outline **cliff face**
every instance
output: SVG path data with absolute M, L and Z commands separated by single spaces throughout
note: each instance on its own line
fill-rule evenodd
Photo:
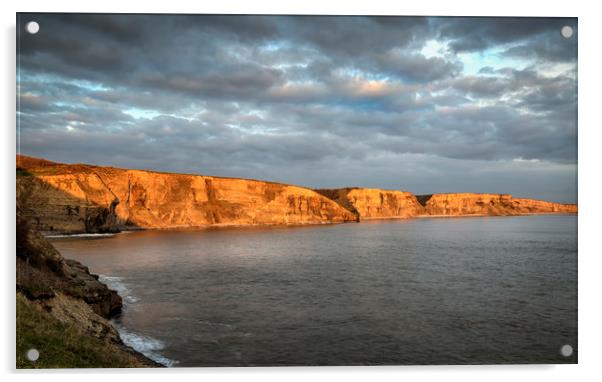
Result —
M 514 198 L 509 194 L 488 194 L 458 193 L 456 194 L 446 194 L 418 195 L 417 199 L 424 208 L 424 215 L 437 216 L 454 216 L 477 215 L 497 216 L 529 214 L 548 213 L 577 213 L 577 205 L 573 204 L 562 204 L 529 199 L 518 198 Z
M 514 198 L 509 194 L 488 194 L 466 193 L 446 194 L 414 195 L 408 192 L 360 188 L 342 188 L 340 189 L 321 189 L 316 191 L 338 203 L 342 206 L 358 215 L 360 220 L 373 219 L 406 218 L 421 216 L 505 216 L 529 214 L 558 213 L 577 213 L 577 204 L 564 204 L 521 198 Z
M 68 165 L 18 155 L 17 162 L 17 205 L 22 216 L 28 219 L 38 230 L 69 233 L 117 231 L 121 229 L 199 227 L 204 226 L 310 224 L 339 223 L 368 219 L 409 218 L 417 216 L 513 215 L 547 213 L 577 213 L 577 206 L 528 199 L 514 198 L 508 194 L 479 194 L 469 193 L 422 195 L 416 196 L 408 192 L 361 188 L 349 188 L 312 190 L 295 186 L 261 181 L 182 174 L 175 174 L 84 165 Z
M 317 192 L 335 201 L 347 209 L 359 215 L 360 219 L 408 218 L 417 216 L 423 213 L 423 208 L 412 193 L 400 191 L 362 188 L 344 188 L 340 189 L 318 189 Z
M 335 202 L 311 190 L 296 186 L 252 180 L 180 174 L 174 174 L 83 165 L 66 165 L 20 156 L 17 160 L 17 203 L 23 216 L 31 220 L 41 231 L 78 232 L 99 232 L 130 228 L 170 228 L 221 225 L 308 224 L 339 223 L 358 220 L 356 216 Z
M 522 198 L 513 198 L 513 207 L 517 210 L 524 214 L 539 213 L 572 213 L 576 214 L 578 212 L 578 208 L 576 204 L 570 204 L 556 203 L 545 201 Z

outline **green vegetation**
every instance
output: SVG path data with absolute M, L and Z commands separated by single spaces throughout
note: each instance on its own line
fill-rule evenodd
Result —
M 16 368 L 97 368 L 142 367 L 146 366 L 133 356 L 114 345 L 96 338 L 83 334 L 73 326 L 64 324 L 38 308 L 20 293 L 18 292 L 16 310 L 17 314 L 16 327 Z M 26 357 L 26 352 L 32 348 L 38 349 L 40 356 L 36 362 L 29 361 Z
M 18 167 L 16 169 L 16 175 L 18 179 L 18 177 L 27 176 L 33 176 L 34 174 L 22 168 Z

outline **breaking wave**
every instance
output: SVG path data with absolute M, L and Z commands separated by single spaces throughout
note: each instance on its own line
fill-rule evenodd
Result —
M 82 233 L 80 234 L 63 234 L 49 235 L 45 235 L 46 238 L 89 238 L 104 237 L 108 237 L 113 236 L 116 234 L 114 233 Z
M 128 346 L 141 353 L 152 360 L 165 366 L 170 367 L 178 362 L 161 355 L 160 351 L 164 348 L 164 343 L 157 339 L 151 337 L 136 333 L 126 328 L 116 320 L 111 320 L 117 330 L 123 342 Z M 115 290 L 122 298 L 123 302 L 124 311 L 126 311 L 127 307 L 139 301 L 132 293 L 127 284 L 124 282 L 122 277 L 115 276 L 99 275 L 99 280 L 107 285 L 111 289 Z
M 160 352 L 164 347 L 164 343 L 161 341 L 151 337 L 132 332 L 124 328 L 123 326 L 116 324 L 117 329 L 123 342 L 137 351 L 156 362 L 168 367 L 172 367 L 177 362 L 162 355 Z
M 113 276 L 99 275 L 99 281 L 105 284 L 111 289 L 117 292 L 121 296 L 123 300 L 124 308 L 127 308 L 128 305 L 138 302 L 138 298 L 132 295 L 131 291 L 128 287 L 123 281 L 122 277 Z

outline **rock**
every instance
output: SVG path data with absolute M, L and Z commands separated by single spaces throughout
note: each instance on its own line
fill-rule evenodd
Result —
M 68 296 L 58 292 L 53 298 L 39 301 L 40 305 L 55 318 L 61 322 L 68 324 L 74 324 L 84 332 L 96 338 L 111 341 L 109 342 L 120 344 L 121 340 L 117 330 L 105 319 L 101 316 L 87 303 L 84 300 Z
M 253 180 L 123 169 L 97 166 L 60 164 L 18 155 L 17 192 L 17 203 L 23 216 L 29 219 L 36 228 L 45 232 L 103 232 L 123 229 L 170 228 L 245 225 L 267 225 L 343 223 L 358 220 L 355 215 L 335 202 L 310 189 L 284 184 Z
M 362 220 L 371 219 L 402 218 L 410 218 L 419 215 L 423 212 L 423 208 L 412 193 L 402 191 L 362 188 L 343 188 L 339 189 L 318 189 L 317 192 L 335 201 L 347 209 L 357 214 Z
M 122 305 L 122 299 L 118 294 L 99 281 L 96 275 L 90 274 L 88 268 L 74 260 L 65 260 L 59 252 L 38 232 L 24 228 L 17 228 L 17 269 L 16 288 L 30 299 L 37 300 L 50 299 L 60 294 L 84 301 L 97 314 L 102 317 L 108 318 L 120 312 Z M 17 217 L 18 225 L 26 224 L 21 217 Z
M 106 285 L 102 283 L 98 280 L 98 276 L 90 273 L 89 268 L 74 260 L 66 259 L 65 262 L 69 267 L 71 271 L 71 279 L 72 285 L 77 285 L 77 293 L 72 293 L 74 296 L 79 297 L 89 305 L 95 313 L 103 317 L 109 318 L 121 312 L 122 306 L 122 298 L 115 291 L 108 289 Z
M 424 215 L 433 216 L 455 216 L 478 215 L 496 216 L 551 213 L 577 213 L 577 205 L 573 204 L 564 204 L 528 199 L 519 198 L 515 199 L 509 194 L 487 194 L 465 193 L 417 195 L 417 199 L 424 207 Z
M 342 188 L 338 189 L 321 189 L 315 190 L 338 203 L 342 206 L 356 214 L 360 220 L 375 219 L 408 218 L 423 216 L 504 216 L 530 214 L 561 213 L 577 213 L 577 205 L 556 203 L 522 198 L 514 198 L 509 194 L 489 194 L 467 193 L 416 195 L 408 192 L 363 188 Z
M 521 198 L 513 198 L 513 207 L 517 210 L 524 214 L 539 213 L 577 213 L 578 209 L 577 204 L 568 204 L 556 203 L 545 201 Z
M 414 195 L 410 192 L 364 188 L 349 188 L 312 190 L 302 187 L 263 181 L 125 169 L 77 164 L 62 164 L 24 156 L 17 156 L 17 206 L 22 216 L 27 218 L 39 231 L 68 233 L 89 232 L 111 232 L 125 229 L 180 228 L 214 226 L 312 224 L 339 223 L 369 219 L 408 218 L 420 216 L 509 215 L 545 213 L 577 213 L 577 205 L 564 204 L 512 197 L 508 194 L 483 194 L 469 193 Z
M 123 343 L 117 331 L 107 319 L 119 312 L 122 306 L 121 296 L 99 281 L 97 276 L 90 274 L 88 268 L 73 260 L 65 260 L 59 252 L 41 235 L 27 226 L 27 222 L 21 217 L 18 210 L 17 217 L 16 289 L 17 293 L 17 346 L 26 349 L 33 344 L 47 350 L 61 350 L 65 359 L 49 358 L 51 367 L 78 367 L 78 360 L 95 366 L 116 367 L 110 360 L 119 361 L 120 367 L 158 367 L 162 366 L 131 349 Z M 65 327 L 71 332 L 63 342 Z M 22 367 L 32 367 L 31 363 L 20 362 Z M 88 358 L 90 351 L 100 358 Z M 86 354 L 82 354 L 78 346 L 85 348 Z M 55 322 L 65 324 L 60 328 Z

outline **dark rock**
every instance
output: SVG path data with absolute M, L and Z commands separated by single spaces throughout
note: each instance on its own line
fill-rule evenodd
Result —
M 89 268 L 74 260 L 66 260 L 42 235 L 35 231 L 27 228 L 22 227 L 18 229 L 17 268 L 17 290 L 22 291 L 29 299 L 44 299 L 53 297 L 56 293 L 60 293 L 83 300 L 90 305 L 95 313 L 103 317 L 108 318 L 120 312 L 122 305 L 122 299 L 117 293 L 98 280 L 98 276 L 90 273 Z

